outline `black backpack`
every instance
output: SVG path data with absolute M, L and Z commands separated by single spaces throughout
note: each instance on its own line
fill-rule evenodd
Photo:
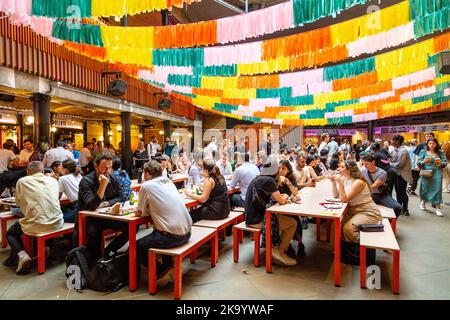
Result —
M 358 266 L 360 265 L 360 247 L 359 243 L 354 243 L 348 242 L 342 239 L 341 240 L 341 262 L 345 264 L 353 265 Z M 375 265 L 376 259 L 376 249 L 366 248 L 366 266 Z
M 128 283 L 129 269 L 129 257 L 128 253 L 116 253 L 115 255 L 108 257 L 101 258 L 95 262 L 90 271 L 88 277 L 88 288 L 100 292 L 116 292 Z
M 82 290 L 88 286 L 89 268 L 90 263 L 89 261 L 88 252 L 85 246 L 81 246 L 73 249 L 68 253 L 65 260 L 66 262 L 66 272 L 65 274 L 68 279 L 67 283 L 70 288 L 78 291 Z

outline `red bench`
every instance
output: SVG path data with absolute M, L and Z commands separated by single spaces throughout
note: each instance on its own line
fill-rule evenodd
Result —
M 259 268 L 260 262 L 260 243 L 261 229 L 252 228 L 247 226 L 245 222 L 243 222 L 238 224 L 233 227 L 233 242 L 234 262 L 238 262 L 239 258 L 239 242 L 241 242 L 242 244 L 243 234 L 244 231 L 251 233 L 254 240 L 254 266 Z
M 2 248 L 6 248 L 7 246 L 7 240 L 6 236 L 7 230 L 7 225 L 8 221 L 15 220 L 19 219 L 19 217 L 12 214 L 11 211 L 7 211 L 5 212 L 0 212 L 0 224 L 1 234 Z

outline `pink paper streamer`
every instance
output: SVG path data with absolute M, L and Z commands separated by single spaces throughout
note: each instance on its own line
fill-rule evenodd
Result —
M 419 97 L 425 96 L 429 94 L 432 94 L 436 92 L 436 86 L 433 85 L 433 86 L 425 88 L 421 88 L 414 91 L 408 92 L 405 93 L 400 96 L 400 100 L 406 100 Z
M 379 94 L 376 95 L 361 97 L 359 101 L 364 103 L 373 101 L 382 100 L 391 97 L 395 96 L 395 91 L 386 91 L 388 92 L 383 92 Z
M 264 9 L 258 10 L 248 13 L 220 19 L 217 20 L 217 39 L 218 43 L 226 43 L 238 41 L 255 37 L 294 27 L 294 20 L 293 5 L 291 1 L 289 1 L 284 3 Z
M 364 122 L 372 120 L 374 120 L 378 119 L 378 115 L 377 112 L 372 112 L 374 113 L 368 113 L 364 114 L 354 115 L 352 117 L 352 122 Z
M 262 48 L 262 41 L 256 42 L 243 44 L 231 46 L 213 47 L 209 47 L 204 49 L 204 66 L 213 66 L 252 63 L 261 62 Z
M 31 1 L 33 0 L 0 0 L 0 10 L 9 14 L 15 14 L 20 16 L 23 15 L 30 16 L 31 14 L 32 3 Z
M 403 76 L 398 78 L 392 79 L 392 85 L 394 90 L 406 87 L 411 86 L 424 82 L 428 81 L 433 80 L 436 78 L 436 71 L 434 67 L 433 67 L 413 73 Z
M 304 71 L 281 74 L 279 75 L 280 83 L 280 87 L 291 87 L 295 86 L 322 83 L 324 82 L 323 77 L 323 69 L 322 68 L 318 69 Z

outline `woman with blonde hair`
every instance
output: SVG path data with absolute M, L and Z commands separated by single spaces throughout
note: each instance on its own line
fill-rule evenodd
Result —
M 186 196 L 202 203 L 200 207 L 191 212 L 191 216 L 194 223 L 201 220 L 220 220 L 228 217 L 231 210 L 230 204 L 227 192 L 228 191 L 225 179 L 220 172 L 219 168 L 216 165 L 213 160 L 208 159 L 203 162 L 202 176 L 205 178 L 203 189 L 203 193 L 200 195 L 193 194 L 187 189 L 184 191 Z
M 382 221 L 382 216 L 371 196 L 371 191 L 370 187 L 359 168 L 356 162 L 352 160 L 346 160 L 339 165 L 340 172 L 340 176 L 331 176 L 332 185 L 334 197 L 340 198 L 342 202 L 348 203 L 348 211 L 345 215 L 342 223 L 343 229 L 343 236 L 346 241 L 355 243 L 359 243 L 360 236 L 359 232 L 358 225 L 363 224 L 375 224 Z

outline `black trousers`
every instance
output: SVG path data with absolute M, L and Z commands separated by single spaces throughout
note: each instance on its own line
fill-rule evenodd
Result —
M 420 178 L 420 171 L 414 170 L 412 170 L 412 173 L 413 181 L 411 185 L 411 189 L 414 193 L 417 187 L 419 178 Z
M 90 256 L 94 261 L 102 257 L 101 246 L 103 234 L 103 231 L 110 229 L 116 231 L 121 231 L 122 233 L 111 242 L 105 249 L 105 256 L 108 256 L 110 252 L 116 252 L 124 245 L 128 242 L 129 236 L 128 227 L 128 223 L 119 221 L 108 220 L 95 218 L 86 218 L 86 247 L 89 252 Z
M 389 195 L 381 195 L 376 193 L 372 193 L 372 198 L 375 203 L 381 205 L 385 206 L 394 210 L 396 217 L 400 216 L 402 208 L 402 205 L 401 205 L 394 199 Z
M 406 189 L 407 189 L 407 181 L 402 178 L 404 177 L 400 176 L 397 176 L 397 178 L 395 186 L 397 201 L 402 207 L 403 212 L 408 212 L 408 202 L 409 200 Z

